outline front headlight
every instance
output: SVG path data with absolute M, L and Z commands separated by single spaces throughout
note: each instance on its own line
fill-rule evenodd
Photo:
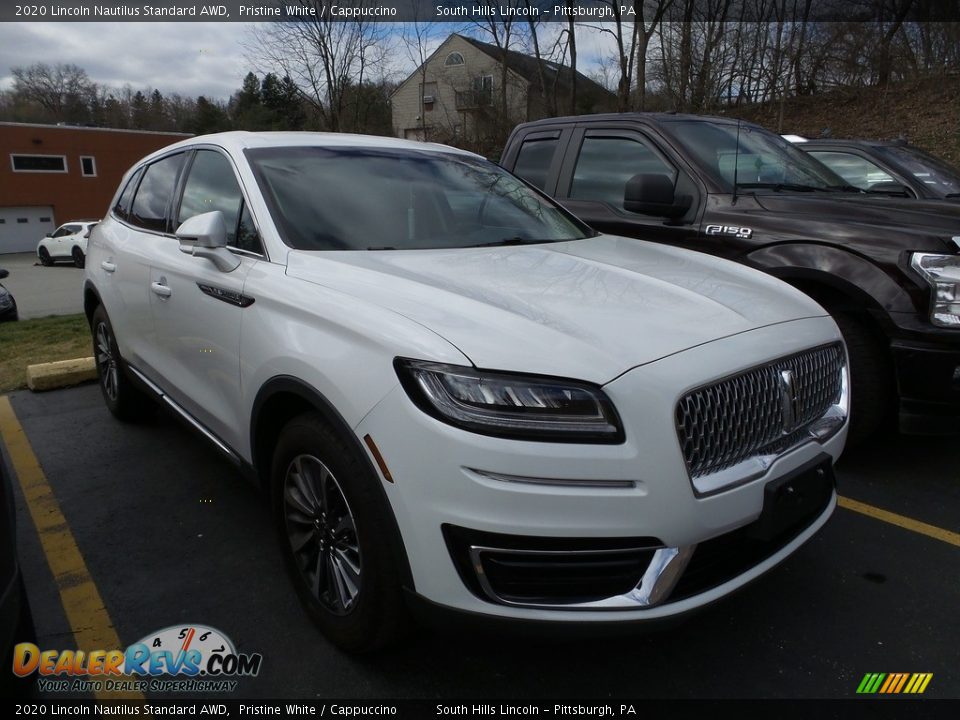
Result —
M 468 367 L 397 358 L 394 365 L 403 386 L 411 399 L 421 410 L 442 421 L 460 428 L 481 434 L 537 441 L 599 443 L 621 443 L 624 438 L 619 418 L 611 402 L 599 387 L 581 381 L 480 370 Z
M 933 324 L 941 327 L 960 328 L 960 256 L 918 252 L 911 255 L 911 267 L 923 277 L 931 287 L 931 302 L 930 319 Z
M 12 297 L 4 288 L 0 287 L 0 309 L 7 309 L 13 306 L 13 302 Z

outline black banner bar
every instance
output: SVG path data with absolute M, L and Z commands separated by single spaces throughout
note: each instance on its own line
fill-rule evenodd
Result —
M 814 700 L 659 699 L 543 700 L 382 700 L 376 699 L 268 700 L 205 699 L 126 701 L 53 699 L 16 701 L 4 703 L 14 717 L 137 717 L 322 718 L 398 718 L 402 720 L 461 717 L 495 720 L 526 718 L 628 719 L 633 718 L 702 718 L 714 716 L 718 711 L 741 712 L 750 717 L 778 719 L 853 720 L 917 717 L 932 720 L 955 718 L 960 702 L 927 698 L 910 699 L 893 696 L 884 699 Z
M 663 0 L 455 0 L 211 0 L 207 2 L 191 2 L 187 0 L 149 0 L 145 2 L 126 0 L 56 0 L 52 2 L 3 2 L 0 6 L 0 22 L 357 22 L 440 22 L 455 23 L 499 21 L 576 22 L 632 22 L 638 17 L 652 18 Z M 799 2 L 803 17 L 798 16 L 793 3 L 758 3 L 753 0 L 730 0 L 719 19 L 717 0 L 675 0 L 666 11 L 665 20 L 669 22 L 722 20 L 726 22 L 823 22 L 849 21 L 881 23 L 895 21 L 890 2 L 883 0 L 810 0 L 810 6 Z M 960 0 L 913 0 L 903 20 L 907 22 L 960 21 Z

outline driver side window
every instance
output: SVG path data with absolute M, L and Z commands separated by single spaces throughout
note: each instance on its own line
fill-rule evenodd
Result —
M 262 247 L 249 213 L 245 208 L 243 196 L 230 163 L 224 155 L 212 150 L 199 150 L 195 155 L 186 180 L 177 218 L 177 227 L 192 216 L 219 210 L 223 215 L 227 230 L 228 246 L 262 254 Z
M 583 139 L 576 165 L 569 195 L 571 199 L 603 202 L 619 210 L 624 210 L 624 195 L 627 181 L 637 174 L 662 174 L 668 176 L 673 182 L 676 178 L 676 171 L 664 161 L 647 145 L 637 138 L 609 136 L 587 136 Z

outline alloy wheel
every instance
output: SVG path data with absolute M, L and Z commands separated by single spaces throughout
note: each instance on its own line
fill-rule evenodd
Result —
M 100 322 L 96 329 L 96 361 L 98 372 L 104 391 L 111 401 L 116 401 L 118 396 L 118 371 L 117 362 L 112 349 L 112 338 L 106 323 Z
M 361 559 L 355 519 L 340 485 L 328 467 L 316 457 L 303 453 L 292 460 L 286 471 L 283 488 L 283 498 L 286 535 L 298 569 L 314 597 L 327 610 L 337 615 L 345 615 L 353 609 L 361 589 Z

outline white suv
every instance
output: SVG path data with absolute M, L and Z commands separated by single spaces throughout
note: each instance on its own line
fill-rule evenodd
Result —
M 71 260 L 76 267 L 84 268 L 88 240 L 91 230 L 99 221 L 73 221 L 60 226 L 55 232 L 49 233 L 39 241 L 37 251 L 38 257 L 43 266 L 52 266 L 56 260 Z
M 84 291 L 104 399 L 116 417 L 132 420 L 159 398 L 262 484 L 269 496 L 293 582 L 326 636 L 348 650 L 374 649 L 397 635 L 410 603 L 507 619 L 604 624 L 657 619 L 694 609 L 734 591 L 789 556 L 825 523 L 835 506 L 832 467 L 845 442 L 847 405 L 846 353 L 835 323 L 818 304 L 774 278 L 719 258 L 595 233 L 541 193 L 476 155 L 437 145 L 355 135 L 239 132 L 189 139 L 146 157 L 124 177 L 108 216 L 91 235 Z

